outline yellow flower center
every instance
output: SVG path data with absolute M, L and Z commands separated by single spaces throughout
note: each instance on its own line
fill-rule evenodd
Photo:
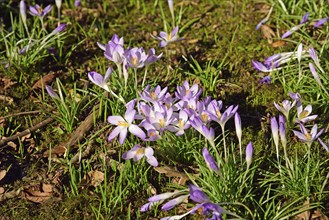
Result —
M 165 127 L 165 123 L 164 119 L 159 119 L 159 121 L 160 127 L 164 128 Z
M 119 121 L 118 124 L 118 126 L 127 127 L 129 127 L 129 123 L 128 123 L 125 121 Z
M 221 117 L 222 113 L 221 115 L 220 111 L 216 110 L 216 114 L 218 118 L 222 118 Z
M 201 119 L 204 123 L 208 121 L 208 115 L 206 113 L 202 113 L 201 115 Z
M 155 92 L 151 92 L 150 95 L 153 100 L 157 99 L 156 98 L 156 96 Z
M 138 149 L 136 153 L 137 154 L 144 154 L 145 150 L 145 148 L 143 147 L 139 149 Z

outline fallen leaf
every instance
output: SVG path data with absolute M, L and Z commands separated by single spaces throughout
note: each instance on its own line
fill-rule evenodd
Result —
M 6 176 L 7 172 L 6 170 L 1 170 L 0 173 L 0 181 Z
M 44 76 L 36 82 L 34 84 L 32 87 L 32 89 L 40 89 L 45 88 L 46 85 L 51 83 L 58 75 L 58 73 L 50 73 Z
M 11 147 L 16 151 L 17 150 L 17 146 L 14 142 L 10 141 L 6 144 Z
M 325 215 L 319 210 L 315 210 L 311 217 L 312 220 L 314 219 L 315 220 L 329 220 L 329 218 Z
M 89 181 L 89 182 L 92 186 L 96 187 L 105 180 L 104 179 L 105 176 L 104 173 L 96 170 L 97 171 L 89 171 L 87 175 L 88 175 Z
M 175 169 L 168 166 L 164 166 L 160 167 L 154 167 L 154 169 L 158 172 L 162 174 L 164 174 L 168 177 L 174 177 L 178 178 L 177 184 L 178 183 L 180 185 L 185 185 L 189 178 L 185 173 L 177 171 Z
M 43 193 L 44 192 L 49 193 L 53 192 L 53 186 L 51 184 L 47 184 L 43 183 L 42 186 Z
M 309 220 L 311 215 L 311 214 L 309 210 L 307 210 L 297 215 L 296 218 L 303 220 Z M 306 209 L 310 207 L 310 200 L 308 197 L 307 200 L 303 203 L 303 207 L 300 208 L 302 209 Z
M 276 37 L 275 33 L 272 29 L 272 28 L 265 24 L 263 25 L 262 25 L 260 29 L 264 38 L 266 38 L 268 41 L 268 43 L 272 44 L 274 36 L 275 37 Z
M 0 187 L 0 194 L 2 194 L 6 191 L 5 190 L 3 187 Z
M 286 45 L 286 41 L 282 40 L 280 40 L 278 41 L 272 42 L 271 45 L 274 49 L 275 48 L 282 47 Z
M 11 86 L 16 84 L 18 82 L 13 81 L 9 78 L 3 77 L 5 78 L 1 78 L 0 80 L 3 82 L 4 85 L 5 86 L 1 89 L 6 90 L 11 87 Z

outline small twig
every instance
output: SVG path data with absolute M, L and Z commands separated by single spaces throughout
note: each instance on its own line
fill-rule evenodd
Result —
M 35 131 L 44 126 L 48 124 L 54 120 L 53 118 L 47 118 L 47 119 L 37 124 L 36 125 L 21 132 L 9 137 L 2 140 L 0 140 L 0 147 L 4 145 L 10 141 L 12 141 L 16 139 L 26 135 Z
M 0 118 L 4 119 L 7 118 L 16 116 L 25 115 L 35 114 L 39 114 L 41 112 L 38 110 L 34 111 L 29 111 L 16 113 L 1 117 Z

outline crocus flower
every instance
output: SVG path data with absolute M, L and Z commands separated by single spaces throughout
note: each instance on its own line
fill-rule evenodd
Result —
M 93 83 L 107 91 L 110 92 L 110 90 L 107 84 L 107 82 L 112 73 L 112 69 L 113 68 L 109 67 L 106 72 L 105 77 L 104 77 L 100 74 L 94 71 L 88 73 L 88 77 Z
M 215 160 L 210 154 L 207 148 L 205 146 L 202 151 L 203 156 L 206 163 L 207 164 L 208 168 L 216 172 L 216 174 L 219 170 L 219 168 Z
M 173 19 L 175 18 L 174 15 L 174 1 L 172 0 L 168 0 L 168 4 L 171 15 Z
M 178 26 L 176 26 L 169 34 L 165 32 L 161 31 L 159 34 L 159 36 L 156 36 L 150 35 L 154 38 L 161 41 L 160 43 L 160 47 L 164 47 L 168 45 L 170 43 L 177 41 L 183 40 L 183 38 L 178 38 Z
M 235 123 L 236 134 L 238 138 L 240 151 L 240 155 L 242 158 L 241 140 L 242 142 L 242 131 L 241 118 L 239 114 L 238 115 L 238 111 L 237 113 L 236 111 L 234 119 Z M 240 159 L 242 159 L 241 157 Z
M 19 7 L 20 9 L 20 14 L 24 25 L 26 25 L 27 16 L 26 13 L 26 2 L 25 4 L 24 0 L 21 0 L 20 3 Z
M 324 72 L 324 71 L 321 66 L 316 52 L 314 48 L 312 47 L 309 48 L 309 53 L 315 64 L 320 70 L 323 74 Z
M 147 55 L 142 47 L 138 48 L 133 48 L 126 51 L 125 51 L 124 55 L 127 61 L 129 67 L 134 68 L 140 68 L 144 66 L 145 64 L 145 62 L 148 57 L 148 55 Z
M 49 95 L 50 96 L 55 99 L 60 99 L 58 95 L 56 94 L 58 93 L 55 93 L 52 87 L 48 85 L 46 85 L 46 87 L 45 87 L 47 92 Z
M 53 30 L 51 34 L 56 34 L 63 31 L 64 29 L 65 31 L 66 25 L 67 24 L 63 23 L 58 26 L 58 27 Z
M 272 117 L 270 121 L 271 125 L 272 137 L 275 144 L 276 149 L 277 159 L 279 162 L 279 130 L 277 120 L 275 117 Z
M 303 142 L 310 144 L 314 141 L 323 133 L 324 129 L 321 129 L 318 133 L 318 128 L 316 123 L 312 128 L 310 134 L 308 131 L 301 122 L 300 124 L 301 131 L 302 132 L 293 130 L 294 134 Z
M 329 17 L 325 17 L 327 18 L 323 18 L 318 21 L 314 24 L 315 29 L 316 28 L 322 25 L 328 21 L 329 21 Z
M 269 11 L 266 17 L 259 22 L 256 27 L 256 31 L 257 30 L 268 21 L 273 9 L 273 6 L 272 6 Z
M 308 12 L 304 14 L 301 21 L 299 25 L 295 26 L 286 32 L 282 35 L 282 39 L 289 37 L 291 34 L 298 30 L 307 22 L 309 14 L 309 12 Z
M 62 0 L 55 0 L 56 7 L 59 9 L 60 9 L 62 4 Z
M 138 161 L 144 157 L 145 156 L 148 163 L 153 166 L 155 167 L 158 166 L 158 162 L 156 158 L 153 156 L 154 152 L 154 150 L 150 147 L 141 147 L 141 146 L 137 144 L 130 150 L 126 152 L 122 155 L 122 158 L 125 160 L 132 159 L 133 157 L 134 161 Z
M 190 119 L 190 123 L 194 129 L 195 129 L 201 134 L 209 141 L 213 144 L 215 136 L 213 128 L 208 129 L 204 124 L 200 118 L 196 116 Z
M 81 0 L 75 0 L 74 5 L 75 7 L 79 7 L 81 4 Z
M 312 112 L 312 107 L 311 105 L 307 105 L 303 111 L 302 105 L 300 108 L 297 108 L 297 117 L 296 121 L 298 122 L 305 123 L 309 121 L 315 120 L 317 117 L 317 115 L 310 115 Z
M 34 16 L 43 17 L 48 13 L 51 11 L 52 7 L 51 5 L 46 6 L 43 10 L 42 7 L 37 4 L 34 6 L 30 6 L 29 9 L 32 15 Z
M 141 99 L 145 100 L 145 101 L 153 103 L 154 102 L 163 102 L 168 88 L 166 87 L 162 89 L 160 85 L 157 85 L 154 89 L 150 90 L 150 85 L 147 85 L 143 91 L 140 95 Z
M 156 49 L 152 48 L 148 51 L 147 58 L 144 62 L 145 67 L 146 66 L 150 66 L 149 65 L 155 62 L 161 58 L 163 54 L 161 52 L 157 57 L 155 54 L 155 50 Z
M 177 205 L 181 203 L 186 200 L 187 200 L 187 199 L 189 195 L 184 195 L 177 197 L 171 200 L 164 204 L 161 208 L 161 210 L 167 211 L 173 208 Z
M 325 144 L 319 137 L 318 139 L 319 143 L 323 146 L 326 151 L 329 152 L 329 138 L 328 140 L 328 144 Z
M 279 115 L 279 133 L 281 142 L 284 149 L 285 149 L 287 144 L 286 131 L 285 119 L 283 115 Z
M 238 106 L 233 107 L 235 106 L 233 105 L 229 106 L 224 112 L 225 113 L 220 113 L 220 109 L 215 105 L 213 105 L 213 107 L 208 108 L 211 114 L 210 115 L 211 119 L 215 121 L 224 129 L 226 122 L 237 112 L 238 108 Z M 215 112 L 216 114 L 213 113 Z M 210 104 L 212 104 L 211 102 Z
M 128 131 L 134 135 L 142 139 L 146 138 L 145 137 L 145 134 L 142 129 L 138 126 L 131 123 L 135 120 L 134 119 L 137 112 L 133 109 L 127 109 L 124 117 L 118 116 L 110 116 L 108 117 L 108 121 L 110 124 L 117 125 L 117 126 L 110 134 L 108 138 L 108 141 L 110 141 L 119 135 L 119 143 L 122 145 L 126 138 Z
M 248 170 L 252 162 L 253 152 L 254 151 L 253 146 L 251 142 L 249 142 L 246 148 L 246 158 L 247 168 Z
M 180 136 L 183 135 L 185 130 L 189 128 L 190 128 L 189 118 L 187 113 L 186 110 L 182 109 L 179 112 L 178 116 L 172 121 L 171 126 L 168 126 L 168 130 L 172 132 L 176 132 L 175 134 L 176 136 Z
M 282 100 L 282 104 L 278 104 L 275 102 L 274 101 L 274 106 L 285 116 L 287 120 L 289 119 L 289 115 L 291 108 L 293 108 L 295 106 L 296 102 L 296 100 L 293 102 L 292 102 L 288 100 L 284 100 L 283 102 Z
M 319 75 L 318 75 L 316 70 L 313 64 L 311 63 L 309 63 L 309 67 L 312 74 L 314 78 L 320 87 L 321 86 L 323 89 L 324 87 L 321 82 Z
M 272 80 L 270 76 L 266 76 L 264 77 L 260 80 L 261 85 L 262 84 L 271 84 Z

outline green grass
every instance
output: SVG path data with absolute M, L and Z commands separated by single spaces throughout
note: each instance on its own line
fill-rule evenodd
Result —
M 41 30 L 39 18 L 27 15 L 27 32 L 19 15 L 18 0 L 0 4 L 0 9 L 6 16 L 0 28 L 0 141 L 31 127 L 49 117 L 55 118 L 53 122 L 33 132 L 31 136 L 18 138 L 0 147 L 0 170 L 7 170 L 8 174 L 0 184 L 7 192 L 21 190 L 21 194 L 3 200 L 0 193 L 0 217 L 16 219 L 145 219 L 184 214 L 197 204 L 191 199 L 169 211 L 162 211 L 161 206 L 172 198 L 146 212 L 141 212 L 140 208 L 152 195 L 184 189 L 192 183 L 202 188 L 212 202 L 219 204 L 225 209 L 224 219 L 293 219 L 300 213 L 320 211 L 328 216 L 328 154 L 316 140 L 310 148 L 296 137 L 291 129 L 299 131 L 299 126 L 295 122 L 296 106 L 291 110 L 289 126 L 287 130 L 287 158 L 283 152 L 283 146 L 279 144 L 280 162 L 276 161 L 276 151 L 271 136 L 270 123 L 265 119 L 280 114 L 272 102 L 280 103 L 285 99 L 290 100 L 288 92 L 300 92 L 303 108 L 310 103 L 318 119 L 307 123 L 307 130 L 317 123 L 320 128 L 328 128 L 327 112 L 329 79 L 326 74 L 329 70 L 328 52 L 328 23 L 314 29 L 313 24 L 319 19 L 329 16 L 329 7 L 326 1 L 249 1 L 174 1 L 174 15 L 170 12 L 166 1 L 129 0 L 124 2 L 116 1 L 82 1 L 82 7 L 75 8 L 71 1 L 63 3 L 60 22 L 68 24 L 64 32 L 52 34 L 58 23 L 56 5 L 44 18 L 45 30 Z M 151 90 L 158 85 L 165 89 L 174 97 L 176 90 L 186 79 L 190 85 L 197 84 L 203 91 L 199 99 L 210 98 L 223 101 L 222 113 L 231 105 L 239 105 L 239 113 L 242 117 L 242 155 L 240 153 L 235 132 L 234 119 L 230 119 L 225 126 L 224 137 L 220 125 L 214 122 L 206 126 L 214 128 L 216 137 L 214 144 L 191 127 L 181 137 L 167 130 L 163 132 L 162 138 L 156 141 L 143 141 L 130 133 L 122 146 L 116 139 L 108 142 L 107 138 L 116 126 L 107 122 L 108 116 L 123 116 L 126 111 L 125 103 L 137 98 L 137 102 L 142 102 L 139 95 L 149 83 Z M 144 86 L 142 85 L 145 68 L 133 69 L 129 67 L 127 87 L 117 65 L 107 59 L 97 43 L 106 44 L 114 34 L 124 38 L 124 47 L 143 47 L 147 53 L 150 48 L 155 48 L 157 54 L 163 53 L 162 58 L 148 67 Z M 269 85 L 260 84 L 260 79 L 267 74 L 255 71 L 252 66 L 251 59 L 263 62 L 265 58 L 277 53 L 296 51 L 301 42 L 306 52 L 311 47 L 315 48 L 322 69 L 315 67 L 321 83 L 317 82 L 309 68 L 309 63 L 315 63 L 310 57 L 302 57 L 300 68 L 296 59 L 283 64 L 283 68 L 270 73 L 273 82 Z M 298 24 L 305 13 L 310 12 L 309 22 L 286 39 L 285 47 L 273 48 L 255 27 L 267 14 L 263 9 L 272 5 L 274 9 L 267 24 L 275 33 L 274 41 L 280 40 L 283 33 Z M 122 159 L 122 154 L 137 144 L 152 147 L 160 166 L 169 166 L 174 169 L 165 174 L 153 169 L 144 158 L 136 162 Z M 47 156 L 46 151 L 56 150 L 59 145 L 66 143 L 90 112 L 93 116 L 92 127 L 77 143 L 60 154 Z M 162 31 L 170 32 L 175 25 L 179 25 L 179 34 L 184 40 L 171 43 L 165 48 L 158 47 L 159 42 L 151 37 Z M 42 183 L 51 184 L 53 189 L 50 200 L 35 204 L 26 197 L 29 188 L 43 192 Z M 108 93 L 88 80 L 88 72 L 95 71 L 104 76 L 109 66 L 114 70 L 107 84 L 112 92 Z M 201 152 L 206 146 L 220 168 L 218 174 L 208 168 Z M 253 160 L 249 169 L 245 168 L 245 147 L 250 141 L 254 146 Z M 35 83 L 49 74 L 55 74 L 56 78 L 48 80 L 39 88 L 32 88 Z M 52 99 L 45 90 L 45 85 L 51 85 L 60 98 Z M 184 185 L 177 184 L 185 174 L 189 177 Z M 198 210 L 191 218 L 196 220 L 203 217 Z M 29 44 L 26 54 L 19 54 L 20 49 Z M 103 177 L 97 182 L 93 176 L 95 172 Z M 320 137 L 325 143 L 328 137 L 325 131 Z M 38 111 L 38 113 L 14 114 L 28 111 Z M 138 124 L 142 121 L 136 119 L 133 124 Z M 49 53 L 49 49 L 54 49 L 56 53 Z M 119 101 L 113 93 L 124 100 Z M 224 158 L 224 147 L 228 151 Z M 7 98 L 12 98 L 14 105 L 10 102 Z M 173 101 L 163 108 L 169 108 Z M 71 162 L 78 155 L 78 161 Z

